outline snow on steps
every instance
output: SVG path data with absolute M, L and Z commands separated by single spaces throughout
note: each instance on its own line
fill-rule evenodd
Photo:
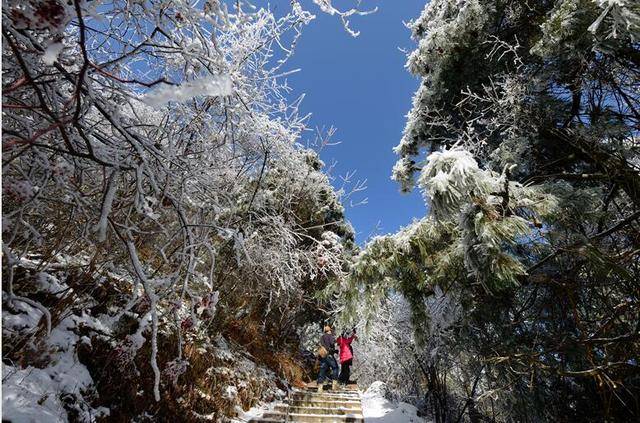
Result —
M 307 400 L 298 400 L 290 399 L 287 404 L 291 407 L 298 407 L 305 406 L 309 407 L 328 408 L 360 409 L 361 409 L 361 401 L 335 401 L 315 400 L 311 399 Z
M 325 423 L 348 422 L 364 422 L 363 414 L 346 414 L 342 415 L 338 414 L 323 414 L 301 413 L 281 413 L 271 412 L 269 413 L 265 413 L 264 417 L 253 421 L 258 422 L 264 422 L 264 419 L 271 419 L 266 421 L 290 422 L 311 423 Z
M 361 407 L 355 408 L 341 407 L 326 407 L 304 406 L 295 406 L 286 404 L 275 406 L 275 410 L 279 412 L 286 412 L 299 414 L 302 413 L 327 414 L 341 414 L 339 415 L 348 414 L 361 413 L 362 411 Z
M 339 391 L 332 391 L 328 390 L 321 393 L 316 392 L 315 389 L 294 389 L 285 404 L 279 404 L 271 411 L 265 412 L 262 417 L 250 420 L 250 422 L 299 422 L 307 423 L 364 422 L 360 394 L 356 385 L 351 385 Z

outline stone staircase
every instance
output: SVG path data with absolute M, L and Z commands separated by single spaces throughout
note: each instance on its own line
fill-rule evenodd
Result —
M 249 422 L 295 422 L 314 423 L 353 422 L 364 423 L 360 394 L 357 385 L 350 385 L 337 391 L 329 390 L 330 385 L 326 385 L 323 393 L 317 393 L 315 386 L 303 389 L 294 389 L 284 403 L 276 405 L 272 411 L 265 412 L 261 418 L 254 418 Z

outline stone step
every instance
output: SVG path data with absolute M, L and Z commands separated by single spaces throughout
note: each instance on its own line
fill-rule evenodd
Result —
M 291 399 L 287 401 L 289 405 L 294 406 L 311 406 L 329 408 L 335 407 L 350 408 L 361 408 L 361 401 L 343 401 L 321 400 L 297 400 Z
M 311 403 L 320 402 L 331 402 L 338 403 L 336 402 L 351 403 L 360 403 L 360 398 L 346 398 L 332 397 L 322 396 L 310 397 L 294 396 L 289 398 L 290 401 L 295 401 Z
M 360 394 L 343 393 L 332 391 L 325 391 L 320 393 L 318 392 L 306 392 L 294 391 L 291 395 L 292 397 L 301 398 L 324 398 L 345 399 L 350 400 L 348 399 L 353 399 L 360 400 Z
M 338 415 L 351 414 L 362 414 L 362 410 L 361 407 L 356 408 L 336 407 L 323 407 L 301 406 L 295 406 L 283 404 L 275 407 L 275 411 L 286 413 L 286 412 L 298 414 L 334 414 Z
M 336 414 L 315 414 L 287 413 L 277 412 L 268 412 L 264 414 L 263 419 L 280 419 L 280 421 L 307 423 L 342 423 L 344 422 L 363 423 L 364 419 L 361 413 L 356 413 L 340 415 Z
M 292 395 L 312 395 L 310 396 L 317 395 L 330 395 L 344 397 L 356 398 L 360 398 L 360 393 L 356 392 L 332 391 L 334 390 L 326 389 L 320 393 L 315 390 L 311 391 L 303 391 L 293 392 Z
M 342 395 L 349 396 L 358 396 L 361 394 L 357 391 L 335 390 L 331 389 L 331 387 L 327 387 L 320 393 L 328 394 Z M 301 394 L 314 394 L 319 393 L 316 389 L 307 389 L 309 390 L 304 390 L 294 391 L 294 393 Z
M 357 385 L 353 385 L 334 391 L 330 390 L 330 385 L 325 385 L 326 390 L 321 393 L 317 393 L 317 387 L 312 385 L 305 388 L 294 388 L 291 392 L 285 403 L 277 404 L 273 410 L 265 412 L 263 416 L 258 418 L 254 418 L 249 422 L 278 423 L 284 422 L 313 423 L 342 423 L 347 422 L 364 423 L 360 393 L 357 389 Z
M 339 392 L 355 394 L 359 394 L 359 390 L 356 388 L 352 388 L 341 386 L 340 385 L 336 391 L 331 390 L 333 384 L 324 384 L 323 386 L 325 390 L 329 390 L 333 392 Z M 293 388 L 292 391 L 295 392 L 317 392 L 317 385 L 309 385 L 304 388 Z
M 358 393 L 359 393 L 359 391 L 357 385 L 348 385 L 345 387 L 344 385 L 340 385 L 339 389 L 341 392 Z M 296 388 L 293 390 L 299 391 L 303 391 L 305 392 L 312 391 L 312 392 L 317 390 L 317 385 L 315 384 L 310 384 L 305 387 L 301 388 Z M 330 384 L 324 384 L 325 389 L 330 389 L 332 385 Z
M 290 396 L 297 399 L 302 398 L 311 398 L 316 399 L 321 398 L 321 399 L 344 400 L 348 401 L 353 400 L 360 400 L 360 396 L 354 395 L 344 395 L 328 393 L 324 392 L 325 393 L 308 393 L 304 394 L 300 393 L 295 393 Z

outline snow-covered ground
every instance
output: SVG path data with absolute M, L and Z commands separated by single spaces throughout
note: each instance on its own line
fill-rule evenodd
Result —
M 273 410 L 276 404 L 283 403 L 280 401 L 276 401 L 268 403 L 261 403 L 253 407 L 246 411 L 243 411 L 241 408 L 237 407 L 238 416 L 230 420 L 230 423 L 244 423 L 256 418 L 261 418 L 267 412 Z
M 382 382 L 378 381 L 373 383 L 362 396 L 362 401 L 363 413 L 366 423 L 426 423 L 424 419 L 418 416 L 416 407 L 406 403 L 400 402 L 396 405 L 385 398 L 386 385 Z
M 95 329 L 103 333 L 111 332 L 97 319 L 83 312 L 82 315 L 71 314 L 60 321 L 52 330 L 40 346 L 47 364 L 41 368 L 30 366 L 23 367 L 18 363 L 2 363 L 2 420 L 14 423 L 29 423 L 36 422 L 49 423 L 68 422 L 68 410 L 72 410 L 77 416 L 76 420 L 90 422 L 109 415 L 109 409 L 104 407 L 93 408 L 90 404 L 95 393 L 93 380 L 86 366 L 79 362 L 76 347 L 81 344 L 92 344 L 89 338 L 78 333 L 80 327 Z M 40 306 L 36 306 L 28 299 L 19 296 L 20 300 L 7 301 L 2 311 L 2 323 L 3 335 L 21 333 L 27 334 L 35 332 L 45 310 Z M 44 272 L 36 274 L 36 289 L 39 294 L 49 293 L 59 298 L 72 289 L 54 276 Z M 31 269 L 37 267 L 36 263 L 26 259 L 21 261 L 23 268 Z

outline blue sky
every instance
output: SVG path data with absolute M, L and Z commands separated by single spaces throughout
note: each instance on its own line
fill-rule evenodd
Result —
M 287 79 L 294 90 L 291 96 L 307 93 L 301 108 L 303 113 L 312 113 L 311 127 L 337 127 L 334 139 L 342 143 L 324 150 L 321 158 L 329 164 L 334 158 L 338 163 L 333 173 L 342 175 L 349 171 L 357 171 L 355 178 L 366 179 L 368 188 L 359 198 L 368 197 L 368 204 L 346 209 L 346 213 L 357 233 L 357 241 L 362 244 L 371 235 L 380 220 L 381 226 L 379 233 L 390 233 L 426 214 L 426 209 L 420 193 L 401 194 L 396 183 L 390 179 L 391 170 L 396 160 L 392 148 L 399 142 L 405 122 L 405 115 L 410 109 L 412 96 L 420 82 L 404 69 L 405 55 L 399 48 L 410 51 L 415 47 L 409 31 L 402 23 L 417 17 L 425 5 L 425 0 L 368 0 L 364 4 L 378 6 L 378 12 L 364 17 L 354 17 L 351 27 L 360 31 L 360 37 L 352 38 L 342 27 L 339 19 L 312 8 L 317 17 L 303 32 L 289 67 L 303 69 Z

